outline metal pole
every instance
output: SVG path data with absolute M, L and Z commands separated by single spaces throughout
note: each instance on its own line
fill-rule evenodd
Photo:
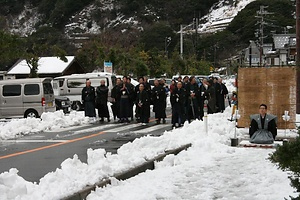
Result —
M 234 139 L 238 138 L 237 137 L 237 126 L 238 114 L 238 110 L 236 110 L 235 113 L 235 126 Z
M 180 54 L 182 60 L 183 58 L 183 25 L 180 25 Z
M 208 105 L 208 100 L 205 100 L 204 103 L 204 109 L 203 107 L 204 115 L 203 119 L 204 123 L 204 128 L 206 136 L 208 133 L 208 116 L 207 118 L 208 114 L 208 110 L 207 103 Z

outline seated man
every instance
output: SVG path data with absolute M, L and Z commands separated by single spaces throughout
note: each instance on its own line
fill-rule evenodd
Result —
M 274 141 L 277 134 L 277 124 L 276 126 L 277 121 L 277 117 L 273 115 L 269 114 L 267 114 L 267 107 L 264 103 L 259 106 L 259 114 L 252 115 L 250 116 L 251 120 L 250 128 L 249 131 L 250 137 L 250 141 L 251 143 L 264 144 L 272 144 Z

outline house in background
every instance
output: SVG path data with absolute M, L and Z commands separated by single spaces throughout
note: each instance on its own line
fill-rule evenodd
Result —
M 284 66 L 291 65 L 295 64 L 296 44 L 296 35 L 294 34 L 276 34 L 273 36 L 274 48 L 272 51 L 266 53 L 266 61 L 268 65 L 273 66 Z
M 40 78 L 47 77 L 55 77 L 64 75 L 77 74 L 84 73 L 85 72 L 83 68 L 78 62 L 75 58 L 75 56 L 66 56 L 66 57 L 68 61 L 66 62 L 65 62 L 59 59 L 61 58 L 55 57 L 41 57 L 38 62 L 38 68 L 37 73 Z M 7 72 L 7 76 L 18 78 L 28 78 L 30 73 L 30 69 L 26 62 L 26 60 L 20 60 L 12 66 Z
M 268 67 L 275 66 L 282 66 L 295 65 L 296 45 L 296 34 L 273 34 L 273 44 L 263 44 L 263 49 L 260 49 L 259 44 L 255 43 L 254 41 L 250 41 L 249 47 L 245 49 L 241 55 L 244 55 L 243 61 L 243 65 L 253 67 L 264 66 Z

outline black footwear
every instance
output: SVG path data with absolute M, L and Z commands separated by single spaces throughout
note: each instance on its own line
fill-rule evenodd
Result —
M 156 120 L 156 124 L 160 124 L 160 120 Z
M 163 120 L 163 124 L 166 124 L 166 120 L 164 118 Z
M 101 117 L 100 122 L 104 122 L 104 118 L 102 118 Z
M 107 121 L 110 122 L 110 118 L 108 118 Z

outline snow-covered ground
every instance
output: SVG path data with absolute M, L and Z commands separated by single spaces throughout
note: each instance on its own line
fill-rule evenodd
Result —
M 141 200 L 158 199 L 254 199 L 260 200 L 273 199 L 282 199 L 294 194 L 294 190 L 290 185 L 287 172 L 281 171 L 267 159 L 274 150 L 266 149 L 239 148 L 229 147 L 230 139 L 233 135 L 235 124 L 227 120 L 230 115 L 230 107 L 223 113 L 208 115 L 208 135 L 204 131 L 204 123 L 200 121 L 195 121 L 190 124 L 185 123 L 184 127 L 167 132 L 160 137 L 146 136 L 124 145 L 119 149 L 117 154 L 106 153 L 104 149 L 87 149 L 88 163 L 82 163 L 75 154 L 72 159 L 67 159 L 61 164 L 61 168 L 42 177 L 39 184 L 28 182 L 18 175 L 17 169 L 12 169 L 8 172 L 0 173 L 0 199 L 16 199 L 20 200 L 37 199 L 60 199 L 100 180 L 105 177 L 109 177 L 138 165 L 169 149 L 175 148 L 188 143 L 192 143 L 192 147 L 176 156 L 172 155 L 166 157 L 164 161 L 157 163 L 155 171 L 148 171 L 126 181 L 120 181 L 114 180 L 112 185 L 92 193 L 88 198 L 90 200 L 97 199 L 137 199 Z M 237 131 L 239 136 L 245 134 L 243 129 Z
M 84 117 L 84 112 L 78 112 L 72 111 L 69 115 L 65 115 L 62 110 L 54 112 L 43 113 L 40 119 L 38 118 L 30 118 L 16 119 L 12 119 L 8 121 L 0 121 L 0 141 L 6 139 L 10 139 L 20 137 L 25 135 L 34 134 L 41 132 L 52 130 L 60 130 L 58 129 L 74 126 L 78 126 L 90 123 L 89 122 L 89 118 Z

